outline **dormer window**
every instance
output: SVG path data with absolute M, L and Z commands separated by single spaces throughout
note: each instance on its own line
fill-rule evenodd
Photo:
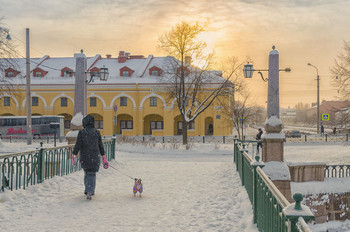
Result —
M 71 73 L 72 72 L 66 71 L 64 71 L 63 74 L 64 77 L 70 77 Z
M 149 75 L 154 76 L 161 76 L 162 74 L 162 70 L 159 68 L 155 66 L 153 66 L 153 67 L 149 69 Z
M 91 69 L 90 70 L 90 76 L 97 76 L 98 78 L 100 71 L 100 69 L 96 67 L 95 67 Z
M 47 73 L 47 71 L 45 71 L 39 68 L 35 68 L 33 71 L 33 77 L 44 77 Z
M 120 69 L 120 76 L 125 77 L 131 77 L 134 71 L 126 66 L 124 66 L 124 67 Z
M 190 71 L 189 70 L 187 67 L 183 67 L 183 69 L 185 76 L 188 76 Z M 177 74 L 180 75 L 181 75 L 181 71 L 182 71 L 180 66 L 177 70 Z
M 9 68 L 5 70 L 5 77 L 16 77 L 19 73 L 19 72 L 11 68 Z
M 72 77 L 73 75 L 73 70 L 67 67 L 66 67 L 62 69 L 61 72 L 61 77 Z
M 122 71 L 122 76 L 125 77 L 129 77 L 130 76 L 129 71 Z

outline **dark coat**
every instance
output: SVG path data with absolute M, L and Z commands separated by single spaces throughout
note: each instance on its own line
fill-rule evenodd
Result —
M 263 133 L 262 129 L 261 131 L 260 129 L 258 133 L 256 136 L 256 140 L 260 140 Z
M 94 128 L 94 116 L 88 115 L 82 119 L 84 129 L 80 130 L 78 134 L 76 143 L 73 150 L 73 154 L 77 155 L 80 150 L 80 160 L 82 168 L 86 171 L 94 172 L 98 172 L 100 164 L 100 159 L 99 155 L 103 156 L 105 153 L 100 133 L 97 129 Z

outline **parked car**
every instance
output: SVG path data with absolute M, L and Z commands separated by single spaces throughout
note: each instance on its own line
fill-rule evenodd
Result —
M 289 130 L 291 131 L 286 131 L 285 134 L 286 137 L 289 138 L 301 138 L 301 134 L 300 131 L 294 130 Z

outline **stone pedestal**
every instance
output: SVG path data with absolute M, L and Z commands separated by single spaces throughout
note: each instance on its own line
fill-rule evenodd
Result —
M 289 162 L 288 166 L 290 173 L 292 182 L 297 182 L 318 181 L 324 181 L 324 172 L 326 165 L 326 163 L 298 163 L 294 164 Z
M 280 119 L 276 116 L 272 116 L 266 121 L 265 126 L 265 130 L 267 134 L 263 134 L 262 137 L 263 144 L 262 161 L 265 162 L 276 161 L 283 162 L 284 160 L 284 148 L 285 136 L 282 132 L 281 134 L 282 127 L 282 123 Z
M 293 201 L 292 197 L 291 190 L 290 180 L 271 180 L 278 189 L 291 204 Z
M 73 144 L 75 144 L 76 143 L 77 135 L 79 131 L 79 130 L 83 129 L 83 125 L 77 126 L 73 124 L 72 123 L 70 127 L 71 131 L 68 132 L 66 136 L 67 142 L 68 140 L 68 145 Z

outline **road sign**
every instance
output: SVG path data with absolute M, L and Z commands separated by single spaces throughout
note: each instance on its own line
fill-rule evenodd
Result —
M 329 115 L 330 114 L 322 114 L 322 121 L 329 121 L 329 117 L 330 119 Z
M 245 118 L 244 117 L 240 117 L 239 120 L 239 124 L 244 124 L 244 123 Z
M 114 111 L 117 112 L 117 105 L 114 105 Z

